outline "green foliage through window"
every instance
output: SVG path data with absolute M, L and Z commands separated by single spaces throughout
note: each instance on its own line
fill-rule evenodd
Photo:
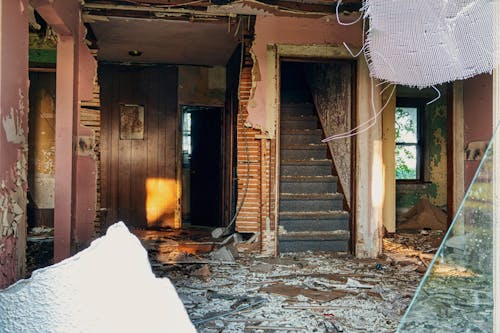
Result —
M 396 168 L 396 179 L 418 179 L 418 169 L 417 171 L 418 161 L 419 142 L 418 137 L 418 109 L 415 107 L 396 107 L 396 114 L 395 130 L 396 144 L 395 158 Z

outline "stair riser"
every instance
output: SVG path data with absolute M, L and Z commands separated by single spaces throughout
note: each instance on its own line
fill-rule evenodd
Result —
M 281 181 L 281 192 L 284 193 L 333 193 L 337 193 L 337 186 L 336 182 L 332 181 L 326 182 L 306 182 L 302 181 L 288 182 Z
M 315 159 L 325 159 L 327 158 L 327 154 L 326 149 L 308 149 L 310 150 L 304 149 L 282 149 L 281 152 L 281 159 L 284 160 L 292 160 Z
M 292 117 L 297 116 L 310 116 L 315 115 L 314 109 L 310 106 L 282 106 L 281 109 L 281 115 L 284 116 L 288 116 Z
M 304 212 L 323 211 L 340 210 L 343 208 L 343 204 L 342 200 L 338 199 L 317 199 L 299 200 L 295 200 L 281 199 L 280 206 L 280 211 L 285 212 Z
M 321 133 L 316 131 L 312 132 L 314 133 L 306 134 L 282 134 L 281 137 L 281 145 L 285 145 L 296 144 L 298 145 L 303 144 L 317 144 L 321 143 L 322 137 Z
M 348 252 L 349 246 L 348 241 L 344 240 L 305 240 L 283 241 L 279 240 L 279 252 L 294 252 L 317 251 L 323 251 L 344 252 Z
M 304 120 L 283 120 L 282 118 L 281 123 L 281 129 L 314 129 L 318 128 L 318 122 L 315 120 L 310 119 Z
M 328 176 L 332 174 L 332 169 L 331 165 L 282 165 L 280 169 L 281 175 L 286 176 Z
M 348 216 L 341 218 L 337 219 L 305 220 L 280 220 L 280 228 L 282 228 L 289 232 L 319 231 L 328 231 L 345 230 L 349 230 L 349 225 Z

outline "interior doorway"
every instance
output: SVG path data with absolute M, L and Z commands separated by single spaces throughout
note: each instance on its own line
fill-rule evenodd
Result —
M 222 120 L 223 108 L 219 107 L 195 106 L 182 106 L 182 165 L 183 199 L 183 225 L 217 227 L 225 225 L 222 218 Z
M 55 69 L 36 69 L 29 72 L 30 84 L 29 96 L 30 102 L 28 147 L 28 193 L 27 222 L 29 227 L 54 227 L 55 162 L 55 112 L 56 76 Z

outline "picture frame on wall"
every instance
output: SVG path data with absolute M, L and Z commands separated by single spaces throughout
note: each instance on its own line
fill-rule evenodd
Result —
M 144 106 L 135 104 L 120 104 L 120 140 L 144 140 Z

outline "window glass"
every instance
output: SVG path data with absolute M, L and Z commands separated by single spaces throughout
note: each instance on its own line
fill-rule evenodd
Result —
M 396 140 L 395 158 L 396 168 L 396 179 L 409 180 L 415 180 L 419 178 L 418 166 L 419 166 L 419 136 L 418 125 L 418 108 L 414 107 L 396 107 L 396 114 L 395 132 Z

